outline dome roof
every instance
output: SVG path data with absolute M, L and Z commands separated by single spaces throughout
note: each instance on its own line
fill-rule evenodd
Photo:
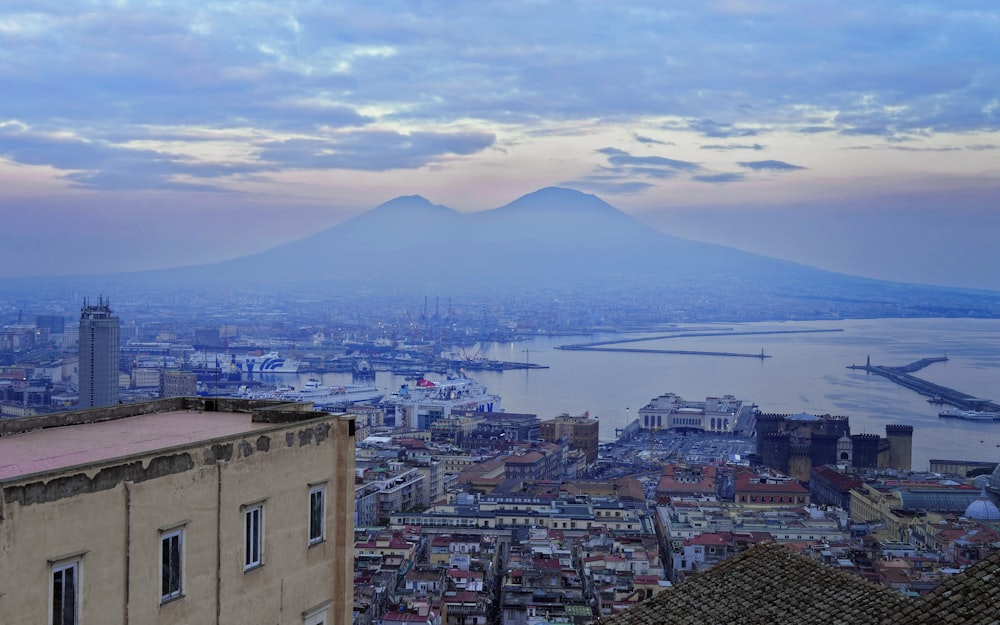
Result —
M 964 515 L 966 518 L 985 521 L 1000 521 L 1000 510 L 993 502 L 989 500 L 984 487 L 979 499 L 971 503 L 966 509 Z

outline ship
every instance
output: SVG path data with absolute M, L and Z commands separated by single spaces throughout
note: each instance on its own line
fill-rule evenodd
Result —
M 357 403 L 372 403 L 380 401 L 384 395 L 374 384 L 353 384 L 338 386 L 332 386 L 322 385 L 318 379 L 309 379 L 299 390 L 292 389 L 278 394 L 276 398 L 288 401 L 303 402 L 312 402 L 318 410 L 322 408 L 340 408 Z
M 278 352 L 269 352 L 259 356 L 252 354 L 247 355 L 244 362 L 244 368 L 248 374 L 259 373 L 298 373 L 302 361 L 281 357 Z
M 958 409 L 947 409 L 939 412 L 939 417 L 946 418 L 953 418 L 974 421 L 1000 421 L 1000 412 L 990 411 L 962 410 Z
M 394 422 L 396 427 L 407 427 L 414 430 L 429 430 L 431 425 L 436 421 L 461 411 L 502 412 L 500 395 L 489 393 L 486 386 L 473 379 L 460 375 L 453 375 L 444 380 L 431 380 L 421 377 L 413 384 L 405 384 L 382 403 L 385 413 L 386 422 Z

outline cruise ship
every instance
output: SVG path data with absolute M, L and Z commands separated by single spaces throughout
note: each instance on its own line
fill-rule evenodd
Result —
M 244 364 L 244 369 L 248 374 L 259 373 L 297 373 L 300 367 L 301 361 L 289 358 L 281 357 L 278 352 L 273 351 L 260 355 L 248 354 L 245 359 Z
M 330 386 L 322 385 L 319 380 L 309 379 L 299 390 L 291 389 L 280 394 L 279 398 L 290 401 L 314 403 L 316 409 L 341 408 L 356 403 L 371 403 L 380 401 L 384 394 L 373 384 L 352 384 L 340 386 Z
M 386 421 L 394 420 L 396 428 L 406 428 L 414 430 L 429 430 L 431 425 L 437 420 L 449 417 L 454 411 L 471 410 L 486 412 L 502 412 L 500 395 L 489 393 L 486 386 L 473 379 L 463 376 L 454 376 L 437 381 L 420 378 L 413 384 L 405 384 L 397 391 L 383 401 Z

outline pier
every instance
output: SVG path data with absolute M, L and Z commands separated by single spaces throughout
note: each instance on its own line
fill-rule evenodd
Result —
M 906 388 L 928 397 L 935 403 L 947 404 L 963 410 L 977 410 L 1000 411 L 1000 404 L 983 399 L 921 379 L 911 374 L 922 369 L 931 364 L 948 361 L 948 357 L 925 358 L 906 365 L 895 367 L 876 365 L 871 365 L 870 359 L 863 365 L 849 365 L 848 369 L 865 371 L 870 374 L 878 375 Z
M 730 336 L 775 335 L 790 334 L 842 332 L 844 329 L 818 329 L 721 332 L 696 332 L 678 333 L 637 338 L 619 339 L 559 346 L 555 348 L 562 350 L 615 352 L 710 356 L 755 358 L 760 359 L 771 358 L 762 349 L 760 353 L 744 353 L 720 351 L 656 349 L 620 347 L 611 347 L 616 345 L 669 339 Z

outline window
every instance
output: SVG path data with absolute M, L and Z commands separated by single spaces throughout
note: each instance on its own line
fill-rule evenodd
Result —
M 79 621 L 79 573 L 80 569 L 78 560 L 75 560 L 52 566 L 51 583 L 51 625 L 77 625 Z
M 309 544 L 315 544 L 321 542 L 325 539 L 325 486 L 315 486 L 309 490 Z
M 161 533 L 161 553 L 160 557 L 161 573 L 161 604 L 182 596 L 182 543 L 183 529 L 175 530 Z
M 263 504 L 255 504 L 249 506 L 244 509 L 245 524 L 245 570 L 247 570 L 258 567 L 262 565 L 263 528 Z

